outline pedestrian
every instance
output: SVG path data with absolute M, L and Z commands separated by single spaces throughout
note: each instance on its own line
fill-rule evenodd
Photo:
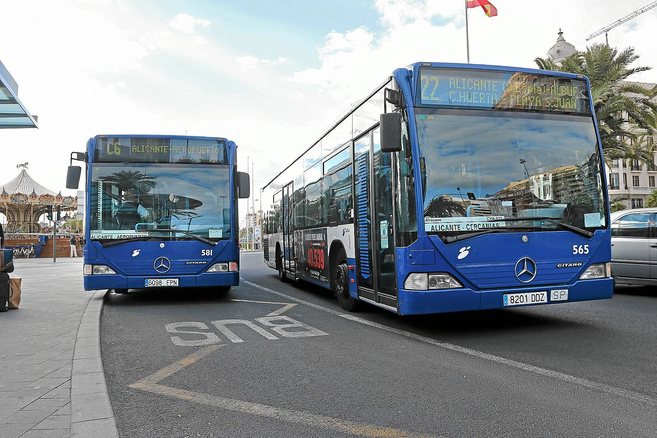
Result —
M 77 240 L 75 236 L 76 235 L 72 235 L 70 241 L 70 257 L 77 257 L 77 247 L 76 249 Z
M 0 248 L 3 248 L 4 246 L 5 236 L 4 238 L 4 233 L 2 225 L 2 223 L 0 223 Z

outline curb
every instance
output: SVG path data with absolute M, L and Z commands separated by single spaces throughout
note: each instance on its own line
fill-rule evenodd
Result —
M 109 400 L 103 368 L 100 349 L 100 317 L 105 291 L 96 291 L 89 300 L 83 314 L 77 331 L 74 350 L 71 383 L 71 437 L 118 438 L 118 432 L 113 411 Z

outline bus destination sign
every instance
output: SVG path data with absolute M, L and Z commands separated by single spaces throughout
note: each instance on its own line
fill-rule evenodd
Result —
M 192 163 L 229 164 L 224 140 L 179 138 L 115 137 L 107 137 L 101 136 L 96 138 L 95 157 L 95 162 L 138 162 L 161 163 Z
M 552 76 L 534 73 L 493 71 L 462 69 L 421 68 L 419 75 L 420 95 L 418 100 L 420 105 L 426 105 L 457 108 L 480 108 L 502 110 L 515 110 L 589 114 L 588 97 L 586 83 L 583 79 L 575 79 Z

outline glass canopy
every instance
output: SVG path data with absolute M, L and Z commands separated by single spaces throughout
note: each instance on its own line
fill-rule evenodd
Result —
M 27 128 L 38 127 L 36 117 L 30 114 L 22 103 L 18 99 L 17 95 L 18 85 L 0 61 L 0 129 L 5 128 Z

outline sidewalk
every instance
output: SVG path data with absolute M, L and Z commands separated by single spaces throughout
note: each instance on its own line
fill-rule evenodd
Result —
M 16 270 L 12 275 L 22 277 L 22 301 L 19 309 L 0 314 L 0 438 L 63 437 L 118 437 L 117 431 L 105 384 L 99 345 L 99 321 L 104 292 L 88 293 L 82 289 L 82 259 L 61 258 L 55 264 L 51 259 L 15 259 Z

